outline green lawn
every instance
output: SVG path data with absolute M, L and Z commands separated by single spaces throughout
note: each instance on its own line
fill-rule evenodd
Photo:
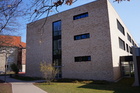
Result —
M 130 86 L 132 85 L 134 80 L 132 79 L 134 78 L 126 78 L 124 79 L 123 79 L 116 83 L 109 83 L 101 81 L 83 82 L 85 83 L 81 82 L 75 82 L 77 83 L 71 82 L 54 82 L 50 85 L 48 85 L 45 83 L 36 83 L 35 85 L 41 88 L 49 93 L 140 93 L 140 87 L 134 87 Z
M 7 83 L 0 83 L 0 93 L 12 93 L 12 88 L 11 84 Z

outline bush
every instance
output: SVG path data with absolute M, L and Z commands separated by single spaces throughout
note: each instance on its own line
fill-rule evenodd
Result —
M 58 72 L 57 68 L 56 70 L 54 66 L 51 65 L 53 64 L 48 64 L 45 62 L 44 62 L 40 64 L 40 70 L 42 73 L 48 84 L 52 83 L 50 82 L 54 80 L 56 75 Z
M 17 65 L 14 63 L 10 65 L 11 68 L 14 73 L 15 71 L 15 74 L 18 74 L 19 70 Z

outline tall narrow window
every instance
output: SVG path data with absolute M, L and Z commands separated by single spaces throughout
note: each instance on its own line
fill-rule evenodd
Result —
M 125 50 L 125 43 L 120 37 L 119 39 L 119 47 L 124 50 Z
M 120 31 L 124 36 L 125 34 L 124 28 L 121 23 L 117 20 L 117 26 Z
M 125 51 L 129 52 L 129 48 L 128 44 L 126 44 L 126 48 L 127 50 Z
M 62 70 L 61 72 L 61 64 L 62 66 L 61 62 L 62 64 L 61 59 L 61 55 L 62 57 L 61 50 L 61 21 L 57 21 L 52 23 L 53 35 L 53 65 L 54 63 L 56 70 L 57 68 L 59 72 L 58 73 L 56 76 L 56 78 L 61 78 L 62 74 L 61 76 L 62 72 L 61 74 Z

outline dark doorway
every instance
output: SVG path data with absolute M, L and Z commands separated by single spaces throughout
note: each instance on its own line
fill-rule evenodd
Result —
M 133 57 L 131 56 L 121 56 L 120 59 L 121 73 L 123 77 L 130 77 L 134 76 L 134 68 Z

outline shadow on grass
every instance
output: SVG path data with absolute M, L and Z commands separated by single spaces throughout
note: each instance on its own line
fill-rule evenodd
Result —
M 40 80 L 45 80 L 43 78 L 33 77 L 22 76 L 18 75 L 20 76 L 14 76 L 10 77 L 12 78 L 25 81 L 29 81 Z
M 115 83 L 103 81 L 94 81 L 92 82 L 79 87 L 77 88 L 82 88 L 93 89 L 102 90 L 115 91 L 112 93 L 140 93 L 140 87 L 133 87 L 132 85 L 134 81 L 134 78 L 124 78 L 119 81 Z

